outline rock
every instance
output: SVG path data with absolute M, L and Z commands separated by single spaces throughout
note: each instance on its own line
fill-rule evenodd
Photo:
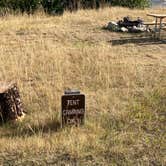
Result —
M 121 30 L 123 32 L 128 32 L 128 29 L 124 27 L 121 27 L 120 31 Z
M 146 26 L 141 25 L 139 26 L 134 26 L 131 28 L 131 32 L 138 33 L 139 32 L 143 32 L 147 31 L 147 30 Z
M 111 31 L 119 31 L 120 29 L 117 23 L 113 21 L 112 21 L 110 22 L 109 22 L 106 28 L 107 29 Z

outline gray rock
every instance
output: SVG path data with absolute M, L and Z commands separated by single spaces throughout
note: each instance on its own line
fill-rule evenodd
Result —
M 121 31 L 124 32 L 128 32 L 128 29 L 124 27 L 121 27 Z
M 120 29 L 117 23 L 113 21 L 112 21 L 110 22 L 109 22 L 106 28 L 107 29 L 113 31 L 119 31 Z

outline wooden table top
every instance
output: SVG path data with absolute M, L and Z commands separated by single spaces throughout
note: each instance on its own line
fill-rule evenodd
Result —
M 166 14 L 154 14 L 150 13 L 152 14 L 147 14 L 147 16 L 150 16 L 160 18 L 166 18 Z

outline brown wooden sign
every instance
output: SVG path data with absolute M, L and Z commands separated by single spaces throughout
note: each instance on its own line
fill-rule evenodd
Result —
M 70 92 L 66 92 L 65 95 L 62 96 L 61 104 L 62 106 L 61 115 L 62 113 L 62 127 L 66 125 L 74 125 L 76 126 L 84 124 L 85 110 L 85 95 L 78 93 L 80 92 L 76 92 L 68 91 Z

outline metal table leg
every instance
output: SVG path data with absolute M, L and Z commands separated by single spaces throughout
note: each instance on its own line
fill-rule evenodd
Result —
M 160 22 L 159 29 L 159 33 L 158 37 L 160 40 L 160 36 L 162 27 L 162 18 L 160 18 Z
M 154 34 L 154 38 L 157 38 L 157 26 L 158 20 L 156 16 L 155 24 L 155 28 L 154 32 L 155 30 Z

